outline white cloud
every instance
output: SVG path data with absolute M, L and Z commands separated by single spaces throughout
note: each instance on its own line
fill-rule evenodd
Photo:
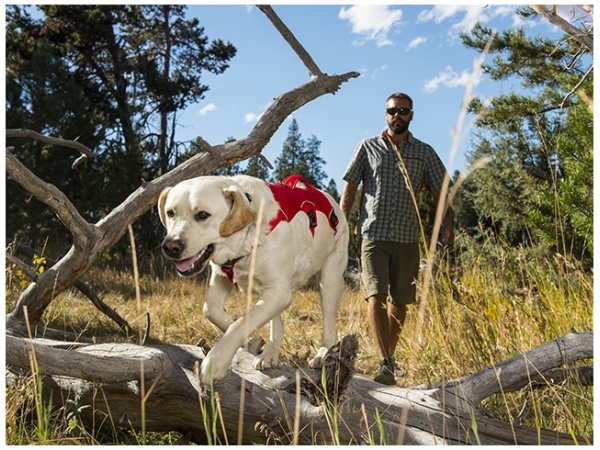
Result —
M 436 23 L 440 23 L 449 18 L 453 17 L 460 9 L 466 8 L 469 6 L 449 5 L 438 5 L 429 10 L 424 10 L 420 12 L 417 18 L 417 23 L 424 23 L 432 21 L 432 20 Z M 479 9 L 482 7 L 478 7 Z
M 448 31 L 448 35 L 452 38 L 457 38 L 460 32 L 469 32 L 477 22 L 481 22 L 485 24 L 497 17 L 505 17 L 515 15 L 515 6 L 487 6 L 479 4 L 472 5 L 439 5 L 435 6 L 431 9 L 421 11 L 418 16 L 417 23 L 424 23 L 432 21 L 439 24 L 445 21 L 454 21 L 451 25 Z
M 459 75 L 449 66 L 447 66 L 444 71 L 439 73 L 437 76 L 430 80 L 427 80 L 424 85 L 424 91 L 431 93 L 437 90 L 442 85 L 449 88 L 466 87 L 470 82 L 476 84 L 477 80 L 473 80 L 474 74 L 464 69 Z
M 348 21 L 352 28 L 352 33 L 359 35 L 363 38 L 355 41 L 353 45 L 364 45 L 364 40 L 369 41 L 374 41 L 378 47 L 394 44 L 388 36 L 392 29 L 400 24 L 402 16 L 402 11 L 398 9 L 391 9 L 386 5 L 366 5 L 360 4 L 348 8 L 342 7 L 338 15 L 339 19 Z
M 215 111 L 217 110 L 217 106 L 213 103 L 210 103 L 206 105 L 199 110 L 198 113 L 201 116 L 203 116 L 210 112 Z
M 244 119 L 245 123 L 256 122 L 260 119 L 266 110 L 271 106 L 272 102 L 269 102 L 262 108 L 262 112 L 259 113 L 251 112 L 245 114 Z
M 258 121 L 262 114 L 252 113 L 247 113 L 246 115 L 245 113 L 244 119 L 245 123 L 248 123 Z
M 418 37 L 414 39 L 407 45 L 406 50 L 407 51 L 409 51 L 427 42 L 427 38 L 422 37 Z

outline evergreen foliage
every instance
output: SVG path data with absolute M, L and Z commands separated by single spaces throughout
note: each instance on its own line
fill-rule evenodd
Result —
M 260 157 L 257 154 L 248 159 L 248 164 L 245 171 L 245 174 L 261 179 L 268 181 L 270 180 L 270 171 L 269 167 L 265 161 Z
M 274 173 L 274 179 L 277 181 L 282 181 L 291 174 L 303 175 L 311 184 L 320 189 L 325 189 L 323 182 L 326 177 L 326 175 L 322 167 L 325 163 L 324 159 L 320 156 L 320 148 L 321 142 L 313 134 L 307 142 L 302 138 L 297 121 L 293 119 L 288 130 L 288 135 L 283 145 L 281 155 L 276 159 Z
M 336 184 L 334 179 L 332 178 L 331 178 L 325 190 L 325 192 L 326 192 L 330 195 L 339 203 L 340 199 L 340 195 L 337 188 L 337 184 Z
M 490 42 L 489 52 L 495 56 L 492 63 L 483 66 L 483 71 L 496 81 L 510 80 L 521 83 L 521 89 L 498 96 L 488 103 L 481 99 L 474 99 L 469 106 L 471 112 L 477 113 L 477 138 L 469 158 L 471 164 L 484 157 L 492 157 L 492 162 L 471 175 L 467 191 L 462 197 L 462 206 L 476 211 L 480 224 L 491 228 L 505 240 L 515 245 L 542 244 L 565 256 L 583 260 L 590 264 L 593 254 L 593 195 L 593 115 L 584 99 L 593 97 L 593 78 L 589 75 L 593 62 L 588 49 L 567 34 L 557 42 L 537 36 L 530 39 L 521 27 L 497 33 L 479 24 L 470 33 L 460 36 L 466 46 L 482 52 Z M 533 14 L 530 9 L 522 9 L 523 16 Z
M 62 190 L 89 222 L 96 222 L 138 188 L 142 179 L 153 179 L 199 151 L 194 144 L 179 141 L 175 132 L 178 113 L 195 101 L 202 99 L 209 87 L 202 83 L 202 73 L 223 74 L 236 52 L 234 46 L 219 39 L 209 40 L 197 19 L 185 19 L 185 5 L 9 5 L 6 9 L 6 128 L 25 128 L 53 136 L 79 140 L 94 151 L 97 156 L 71 170 L 77 154 L 70 150 L 23 139 L 7 139 L 15 155 L 40 178 Z M 480 24 L 461 36 L 464 45 L 479 52 L 487 51 L 494 57 L 482 67 L 485 74 L 498 83 L 508 81 L 517 87 L 489 100 L 476 98 L 467 106 L 476 116 L 476 131 L 468 160 L 471 164 L 491 156 L 491 162 L 472 173 L 454 194 L 453 213 L 457 231 L 482 239 L 492 231 L 501 242 L 515 246 L 540 244 L 557 253 L 583 261 L 585 268 L 591 268 L 593 255 L 593 118 L 589 98 L 593 98 L 593 59 L 589 49 L 568 34 L 557 40 L 528 36 L 523 27 L 496 32 Z M 327 177 L 320 151 L 322 143 L 314 134 L 305 140 L 294 118 L 273 171 L 258 155 L 249 159 L 245 168 L 240 162 L 220 169 L 214 174 L 230 175 L 244 173 L 270 181 L 280 181 L 295 172 L 339 200 L 336 183 Z M 71 245 L 70 238 L 52 211 L 7 177 L 7 235 L 57 257 Z M 158 246 L 161 233 L 154 210 L 134 223 L 140 254 Z M 434 207 L 424 198 L 421 203 L 426 236 L 431 226 Z M 111 250 L 110 257 L 121 263 L 129 251 L 126 238 Z M 35 6 L 42 13 L 34 19 L 29 13 Z M 526 17 L 536 13 L 525 7 L 519 12 Z M 352 229 L 356 222 L 355 211 L 348 220 Z
M 151 179 L 173 167 L 182 143 L 177 141 L 175 126 L 178 112 L 201 98 L 209 88 L 201 83 L 202 72 L 222 73 L 236 53 L 234 46 L 219 40 L 209 41 L 197 19 L 185 20 L 185 6 L 157 5 L 38 5 L 42 17 L 34 20 L 23 6 L 7 6 L 7 128 L 24 128 L 67 139 L 78 139 L 95 152 L 96 157 L 72 170 L 71 163 L 78 155 L 62 148 L 21 140 L 9 140 L 6 145 L 13 145 L 18 158 L 41 178 L 62 190 L 89 221 L 95 222 L 119 204 L 138 187 L 143 179 Z M 18 237 L 38 249 L 47 239 L 54 248 L 53 255 L 62 254 L 69 245 L 64 228 L 47 207 L 35 201 L 27 202 L 28 194 L 9 180 L 6 187 L 12 201 L 7 212 L 7 234 L 9 238 Z M 137 233 L 150 249 L 158 244 L 157 221 L 153 211 L 135 223 Z M 127 252 L 128 240 L 114 247 L 113 256 Z

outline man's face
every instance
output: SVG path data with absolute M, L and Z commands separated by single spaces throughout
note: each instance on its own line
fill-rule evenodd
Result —
M 386 104 L 386 119 L 389 130 L 395 134 L 401 134 L 408 130 L 409 124 L 413 117 L 413 114 L 409 100 L 405 99 L 390 98 Z

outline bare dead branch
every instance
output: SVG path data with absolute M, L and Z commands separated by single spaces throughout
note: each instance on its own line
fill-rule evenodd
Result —
M 137 331 L 124 319 L 117 313 L 115 309 L 108 306 L 90 286 L 85 282 L 81 280 L 76 280 L 73 286 L 86 296 L 99 311 L 115 322 L 126 337 L 137 339 L 138 335 Z M 37 251 L 23 244 L 9 241 L 8 247 L 14 248 L 14 251 L 31 258 L 42 253 Z M 33 281 L 37 280 L 39 274 L 33 271 L 29 266 L 19 259 L 14 257 L 11 253 L 7 252 L 6 256 L 8 260 L 16 259 L 19 266 Z M 54 266 L 57 261 L 44 254 L 48 268 Z
M 193 144 L 200 149 L 209 153 L 212 157 L 217 159 L 219 158 L 219 154 L 215 152 L 212 146 L 201 137 L 197 137 L 194 142 Z
M 579 90 L 581 90 L 580 87 L 586 79 L 590 76 L 593 71 L 593 64 L 584 75 L 578 82 L 574 88 L 566 95 L 561 104 L 561 107 L 564 107 L 570 96 L 574 94 Z
M 529 7 L 544 17 L 550 22 L 558 27 L 578 41 L 579 43 L 583 45 L 593 54 L 593 35 L 591 36 L 586 32 L 584 32 L 571 24 L 556 13 L 556 8 L 549 9 L 544 5 L 529 5 Z
M 520 389 L 529 384 L 532 378 L 537 379 L 553 368 L 579 360 L 593 358 L 593 333 L 588 331 L 583 333 L 572 333 L 529 352 L 517 356 L 476 373 L 460 382 L 458 386 L 450 387 L 449 390 L 455 392 L 475 406 L 479 405 L 482 400 L 500 392 L 512 392 Z
M 73 169 L 77 168 L 76 167 L 87 159 L 87 156 L 85 155 L 81 155 L 83 156 L 78 157 L 73 163 L 71 167 Z
M 269 169 L 273 170 L 274 167 L 273 166 L 267 158 L 261 153 L 259 153 L 258 156 L 269 168 Z
M 27 138 L 54 145 L 70 148 L 80 152 L 85 157 L 92 158 L 96 156 L 88 147 L 74 140 L 69 140 L 47 136 L 32 130 L 24 129 L 6 129 L 6 138 Z
M 28 278 L 34 281 L 37 279 L 37 273 L 27 264 L 19 258 L 7 252 L 6 257 L 6 262 L 11 264 L 15 264 Z
M 323 74 L 308 52 L 304 48 L 297 40 L 293 34 L 285 24 L 280 19 L 270 5 L 256 5 L 258 9 L 262 11 L 267 16 L 271 22 L 296 53 L 307 68 L 311 77 L 318 76 Z
M 537 388 L 546 388 L 550 386 L 561 384 L 565 382 L 572 382 L 582 386 L 593 386 L 593 375 L 594 369 L 592 365 L 585 365 L 563 368 L 555 368 L 537 376 L 532 375 L 531 380 L 532 387 Z
M 61 221 L 73 235 L 75 244 L 83 247 L 91 230 L 91 226 L 79 213 L 63 192 L 51 184 L 45 182 L 39 178 L 19 161 L 10 151 L 6 151 L 6 171 L 11 177 L 25 189 L 34 195 L 38 200 L 47 205 L 54 210 Z

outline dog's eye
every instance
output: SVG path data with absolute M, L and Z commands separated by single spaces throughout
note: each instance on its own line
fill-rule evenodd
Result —
M 196 214 L 194 217 L 196 221 L 202 221 L 207 219 L 211 215 L 207 212 L 205 211 L 201 211 L 197 213 Z
M 171 218 L 175 216 L 175 214 L 173 210 L 170 210 L 166 211 L 166 213 L 167 217 Z

